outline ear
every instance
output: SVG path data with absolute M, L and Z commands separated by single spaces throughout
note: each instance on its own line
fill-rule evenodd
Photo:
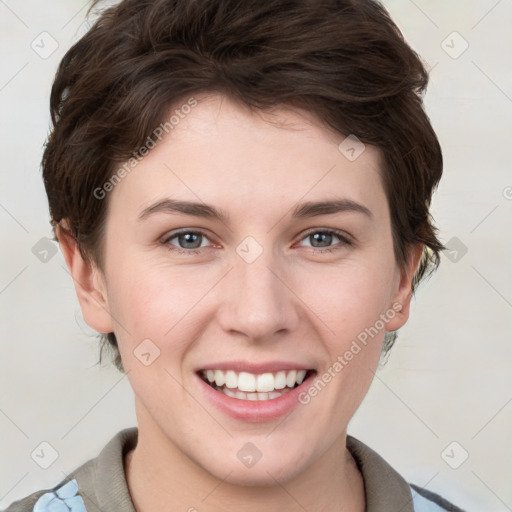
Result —
M 405 268 L 401 269 L 397 287 L 389 307 L 396 311 L 396 315 L 386 323 L 386 331 L 393 331 L 402 327 L 408 321 L 410 309 L 410 304 L 412 296 L 412 282 L 424 250 L 424 244 L 417 244 L 409 250 L 408 260 Z
M 67 266 L 73 280 L 84 320 L 92 328 L 101 333 L 109 333 L 114 331 L 114 327 L 108 304 L 106 282 L 103 274 L 93 262 L 84 259 L 78 247 L 76 240 L 66 228 L 59 224 L 55 230 Z

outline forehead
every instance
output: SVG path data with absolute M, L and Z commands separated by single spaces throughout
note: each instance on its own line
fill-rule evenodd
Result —
M 168 118 L 174 116 L 173 128 L 157 144 L 115 188 L 112 200 L 140 212 L 155 200 L 172 197 L 222 205 L 223 209 L 236 209 L 247 214 L 254 208 L 276 211 L 300 200 L 315 200 L 341 196 L 360 202 L 382 202 L 384 195 L 380 177 L 382 156 L 377 148 L 367 145 L 357 159 L 351 161 L 339 147 L 346 137 L 326 127 L 309 111 L 282 106 L 271 111 L 254 111 L 228 97 L 219 94 L 195 95 L 195 107 L 180 110 L 179 104 L 174 106 Z M 117 201 L 121 195 L 125 200 Z

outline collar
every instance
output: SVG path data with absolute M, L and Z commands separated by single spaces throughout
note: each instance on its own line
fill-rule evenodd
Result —
M 414 508 L 412 495 L 409 484 L 378 454 L 362 442 L 347 434 L 347 448 L 354 458 L 363 477 L 365 489 L 366 503 L 366 512 L 381 512 L 385 511 L 402 512 L 414 512 Z
M 76 471 L 72 476 L 80 482 L 80 494 L 83 498 L 88 511 L 107 511 L 116 510 L 126 512 L 136 512 L 129 492 L 124 472 L 124 456 L 137 445 L 138 429 L 134 427 L 120 431 L 103 449 L 97 458 L 90 461 Z M 385 511 L 402 512 L 414 512 L 412 496 L 409 484 L 381 457 L 370 448 L 360 441 L 349 435 L 347 435 L 347 448 L 354 458 L 363 477 L 366 500 L 366 512 L 381 512 Z

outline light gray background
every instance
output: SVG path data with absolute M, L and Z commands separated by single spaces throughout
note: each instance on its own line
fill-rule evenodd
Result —
M 434 199 L 433 212 L 443 243 L 450 242 L 451 254 L 444 254 L 439 272 L 419 289 L 410 320 L 402 332 L 386 366 L 381 369 L 348 431 L 374 448 L 409 480 L 443 495 L 468 510 L 494 512 L 512 510 L 512 319 L 511 230 L 512 200 L 511 143 L 512 125 L 512 1 L 478 0 L 388 0 L 384 2 L 408 40 L 433 70 L 426 105 L 445 152 L 445 175 Z M 86 27 L 84 0 L 0 1 L 1 72 L 0 77 L 1 158 L 0 219 L 2 234 L 0 283 L 1 332 L 2 336 L 0 422 L 2 462 L 0 476 L 0 507 L 40 488 L 53 486 L 78 465 L 97 454 L 110 437 L 120 429 L 135 424 L 131 390 L 125 377 L 107 366 L 100 369 L 94 332 L 83 323 L 71 281 L 60 252 L 52 255 L 50 243 L 39 240 L 51 234 L 39 163 L 49 127 L 48 100 L 52 79 L 60 58 Z M 51 449 L 40 442 L 48 442 L 59 455 L 49 469 L 42 469 L 35 461 L 51 463 Z M 470 457 L 455 470 L 462 460 L 466 450 Z M 47 56 L 57 42 L 57 51 Z

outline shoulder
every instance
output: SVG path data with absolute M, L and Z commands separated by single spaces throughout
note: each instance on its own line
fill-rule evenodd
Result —
M 4 512 L 81 512 L 103 510 L 113 510 L 129 512 L 135 512 L 129 494 L 125 477 L 123 464 L 124 454 L 135 446 L 138 432 L 136 428 L 130 428 L 120 432 L 113 437 L 97 457 L 90 460 L 72 472 L 68 477 L 53 488 L 38 491 L 26 497 L 11 504 Z
M 347 435 L 347 448 L 356 462 L 363 478 L 367 505 L 366 512 L 396 511 L 407 512 L 465 512 L 457 507 L 438 495 L 420 487 L 409 483 L 398 473 L 377 453 L 368 446 L 352 436 Z
M 34 493 L 21 500 L 15 502 L 8 507 L 5 512 L 44 512 L 55 511 L 86 512 L 85 505 L 83 499 L 78 492 L 78 484 L 76 479 L 71 479 L 62 482 L 52 489 L 43 490 Z

